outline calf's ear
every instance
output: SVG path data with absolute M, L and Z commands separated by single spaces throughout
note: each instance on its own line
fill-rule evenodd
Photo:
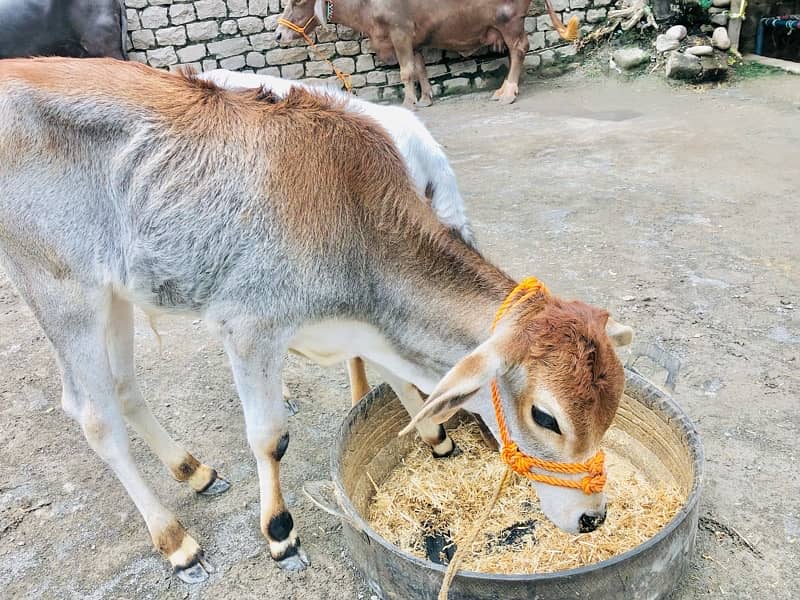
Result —
M 609 317 L 606 324 L 606 332 L 615 347 L 621 347 L 631 345 L 634 335 L 634 330 L 630 327 L 616 322 L 613 318 Z
M 427 419 L 436 424 L 444 423 L 454 415 L 481 387 L 485 385 L 503 369 L 505 362 L 499 349 L 500 344 L 498 336 L 494 335 L 455 365 L 442 379 L 425 402 L 421 411 L 413 416 L 412 420 L 398 435 L 404 435 L 412 431 L 419 421 Z

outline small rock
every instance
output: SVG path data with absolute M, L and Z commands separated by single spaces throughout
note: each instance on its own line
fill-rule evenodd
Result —
M 630 48 L 625 48 L 618 50 L 613 53 L 613 59 L 617 66 L 627 70 L 632 69 L 649 60 L 649 53 L 642 49 L 634 47 Z
M 693 46 L 686 49 L 686 54 L 697 56 L 707 56 L 713 54 L 713 47 L 706 45 L 701 45 L 699 46 Z
M 710 21 L 713 25 L 726 26 L 728 22 L 728 18 L 727 14 L 722 13 L 722 14 L 711 15 Z
M 712 37 L 712 45 L 717 48 L 721 50 L 727 50 L 731 47 L 731 42 L 725 27 L 719 27 L 714 30 Z
M 666 74 L 668 78 L 686 80 L 693 79 L 699 75 L 702 70 L 699 58 L 695 56 L 673 51 L 668 56 L 666 67 Z
M 687 28 L 682 25 L 676 25 L 669 28 L 664 34 L 667 38 L 679 41 L 686 37 L 687 33 Z
M 727 55 L 721 52 L 716 52 L 712 55 L 700 57 L 700 61 L 702 70 L 699 79 L 703 81 L 719 81 L 726 78 L 728 72 Z
M 712 0 L 712 4 L 714 7 L 723 8 L 729 7 L 731 4 L 731 0 Z
M 634 301 L 636 299 L 635 296 L 627 295 L 622 297 L 622 300 L 628 302 Z
M 676 50 L 680 45 L 679 40 L 667 37 L 664 33 L 657 36 L 655 45 L 658 53 L 664 53 L 672 50 Z

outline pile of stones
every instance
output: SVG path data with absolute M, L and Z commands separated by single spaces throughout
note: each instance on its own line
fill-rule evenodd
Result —
M 655 65 L 664 64 L 667 78 L 696 82 L 717 81 L 726 78 L 728 70 L 727 52 L 732 46 L 725 26 L 728 20 L 727 8 L 732 0 L 712 0 L 713 5 L 708 9 L 709 21 L 696 29 L 696 35 L 690 35 L 685 25 L 675 25 L 658 35 L 655 41 Z M 630 47 L 616 50 L 612 56 L 613 63 L 620 69 L 629 70 L 651 60 L 651 53 L 639 47 Z
M 687 35 L 687 29 L 682 25 L 675 25 L 657 37 L 655 44 L 657 54 L 666 55 L 666 74 L 668 78 L 695 81 L 717 81 L 726 78 L 728 68 L 726 51 L 730 48 L 731 44 L 726 28 L 721 26 L 714 28 L 711 37 L 704 35 L 691 36 Z

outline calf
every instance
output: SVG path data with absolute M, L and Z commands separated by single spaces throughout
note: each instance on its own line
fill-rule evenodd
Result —
M 419 197 L 392 142 L 371 120 L 333 101 L 295 89 L 281 102 L 264 102 L 256 93 L 222 90 L 213 84 L 135 64 L 106 60 L 30 59 L 0 61 L 0 261 L 50 340 L 62 375 L 62 408 L 79 423 L 88 442 L 120 480 L 143 517 L 153 541 L 182 579 L 192 582 L 206 578 L 201 548 L 145 483 L 130 454 L 126 421 L 142 435 L 175 477 L 203 494 L 226 490 L 225 481 L 172 440 L 147 408 L 135 379 L 132 308 L 202 317 L 223 345 L 230 362 L 260 480 L 261 524 L 272 558 L 284 569 L 302 569 L 309 564 L 280 490 L 279 467 L 289 444 L 286 409 L 281 397 L 280 374 L 288 348 L 327 364 L 361 355 L 386 373 L 390 381 L 409 382 L 413 390 L 401 397 L 423 439 L 434 445 L 446 438 L 440 425 L 461 408 L 479 415 L 496 438 L 501 439 L 488 385 L 497 380 L 509 434 L 522 451 L 549 460 L 575 462 L 592 455 L 611 422 L 623 391 L 623 370 L 605 330 L 608 313 L 578 301 L 564 301 L 540 290 L 517 300 L 495 329 L 492 320 L 516 283 L 444 226 Z M 535 482 L 544 513 L 564 530 L 575 532 L 598 526 L 606 512 L 604 494 Z
M 73 57 L 108 57 L 127 60 L 127 21 L 124 0 L 0 0 L 0 59 L 41 55 L 55 55 Z

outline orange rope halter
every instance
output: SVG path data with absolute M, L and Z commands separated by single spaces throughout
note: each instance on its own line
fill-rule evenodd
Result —
M 495 412 L 502 443 L 501 456 L 504 462 L 516 473 L 535 481 L 555 486 L 579 489 L 588 495 L 602 491 L 606 481 L 604 470 L 604 454 L 599 450 L 593 457 L 582 463 L 563 463 L 543 460 L 523 453 L 511 439 L 503 412 L 497 380 L 493 379 L 491 383 L 492 400 Z M 492 333 L 501 319 L 507 312 L 528 299 L 540 293 L 546 297 L 550 294 L 546 287 L 535 277 L 529 277 L 520 282 L 508 295 L 496 313 L 491 329 Z M 567 474 L 589 473 L 578 481 L 530 472 L 531 467 L 556 473 Z
M 317 18 L 313 14 L 302 27 L 284 18 L 279 18 L 277 23 L 297 33 L 304 38 L 308 45 L 312 48 L 319 58 L 328 63 L 333 70 L 336 76 L 342 83 L 347 92 L 351 92 L 352 88 L 352 81 L 350 75 L 345 73 L 336 67 L 329 59 L 325 58 L 317 48 L 315 43 L 306 31 L 309 25 Z

